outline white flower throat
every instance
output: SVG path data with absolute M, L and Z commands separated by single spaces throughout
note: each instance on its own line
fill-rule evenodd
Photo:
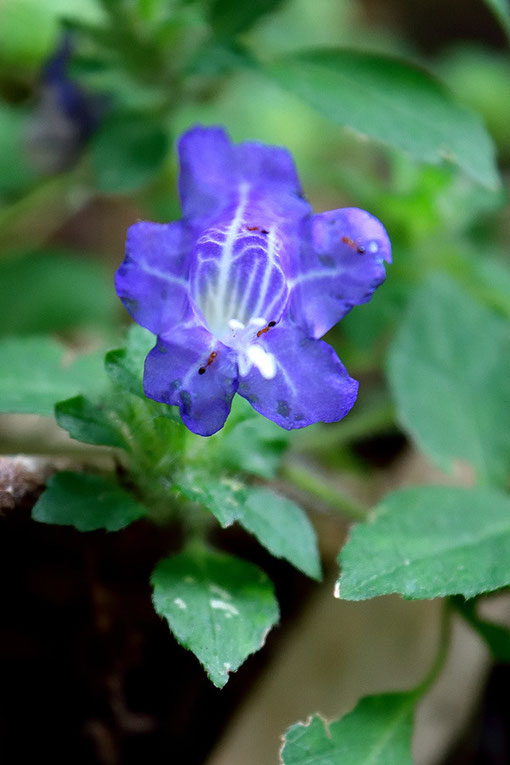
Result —
M 287 301 L 288 286 L 279 262 L 280 239 L 274 217 L 255 204 L 249 205 L 249 185 L 241 184 L 238 204 L 224 213 L 221 218 L 201 235 L 197 242 L 194 255 L 194 266 L 191 277 L 193 298 L 200 309 L 212 334 L 225 345 L 237 352 L 239 375 L 244 378 L 254 366 L 266 380 L 274 378 L 277 368 L 275 357 L 263 348 L 263 335 L 275 325 Z M 272 225 L 263 225 L 266 219 L 272 220 Z

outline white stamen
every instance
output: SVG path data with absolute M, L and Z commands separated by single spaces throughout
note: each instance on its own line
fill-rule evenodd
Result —
M 247 349 L 247 355 L 250 361 L 254 364 L 265 379 L 273 379 L 276 374 L 276 363 L 274 355 L 265 351 L 260 345 L 249 345 Z
M 249 326 L 254 326 L 252 327 L 258 328 L 265 327 L 268 323 L 265 318 L 261 317 L 254 317 L 249 320 Z
M 234 318 L 233 318 L 229 320 L 228 325 L 230 329 L 235 330 L 241 330 L 245 329 L 245 325 L 240 321 Z

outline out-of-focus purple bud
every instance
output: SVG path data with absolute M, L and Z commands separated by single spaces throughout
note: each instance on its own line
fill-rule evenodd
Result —
M 35 106 L 29 118 L 25 138 L 25 144 L 30 163 L 34 169 L 45 174 L 51 174 L 70 168 L 77 160 L 85 143 L 97 126 L 104 106 L 98 98 L 89 95 L 68 76 L 69 63 L 72 55 L 72 41 L 69 35 L 65 35 L 56 51 L 43 68 Z

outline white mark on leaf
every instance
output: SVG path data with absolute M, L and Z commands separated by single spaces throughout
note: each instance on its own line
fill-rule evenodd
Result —
M 213 598 L 210 600 L 210 604 L 211 608 L 224 611 L 226 616 L 238 616 L 239 612 L 235 606 L 223 600 Z
M 175 598 L 173 602 L 179 608 L 183 610 L 187 609 L 187 604 L 180 598 Z
M 210 592 L 214 594 L 227 601 L 232 599 L 231 593 L 222 588 L 215 584 L 210 584 L 209 587 Z

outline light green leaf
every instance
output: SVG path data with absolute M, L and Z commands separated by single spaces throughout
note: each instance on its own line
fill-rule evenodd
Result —
M 360 136 L 370 138 L 411 155 L 415 160 L 436 164 L 446 160 L 453 162 L 478 183 L 496 189 L 500 184 L 495 162 L 494 146 L 478 116 L 459 105 L 444 87 L 424 71 L 403 61 L 385 56 L 358 51 L 337 49 L 308 51 L 292 55 L 265 67 L 264 71 L 285 88 L 292 91 L 332 121 L 352 130 Z
M 36 253 L 0 259 L 0 303 L 2 307 L 2 334 L 38 333 L 48 332 L 86 325 L 113 325 L 116 321 L 118 303 L 107 272 L 100 262 L 88 256 L 47 251 L 41 251 Z
M 105 11 L 101 2 L 97 0 L 82 0 L 78 3 L 74 0 L 43 0 L 44 4 L 48 5 L 54 13 L 66 19 L 89 24 L 97 24 L 106 21 L 106 16 Z
M 44 492 L 36 503 L 32 511 L 32 519 L 43 523 L 74 526 L 78 531 L 90 531 L 101 529 L 116 531 L 128 525 L 146 514 L 146 509 L 112 480 L 103 476 L 65 471 L 51 477 Z
M 292 501 L 263 488 L 249 487 L 245 501 L 240 505 L 238 520 L 245 529 L 256 536 L 260 543 L 278 558 L 283 558 L 312 578 L 320 581 L 321 571 L 315 532 L 307 516 L 301 508 Z
M 0 339 L 0 357 L 2 361 L 2 373 L 0 377 L 0 413 L 29 413 L 53 416 L 55 402 L 74 396 L 84 389 L 92 394 L 101 390 L 105 382 L 105 376 L 102 371 L 101 354 L 92 354 L 80 357 L 70 364 L 66 364 L 64 359 L 65 349 L 54 341 L 46 337 L 27 337 Z
M 398 491 L 387 496 L 377 508 L 369 521 L 352 527 L 348 541 L 340 552 L 341 577 L 338 583 L 338 596 L 347 600 L 362 600 L 385 594 L 398 593 L 410 599 L 433 598 L 459 594 L 469 598 L 510 584 L 510 497 L 490 488 L 471 489 L 427 486 Z
M 415 696 L 411 693 L 400 693 L 366 697 L 359 702 L 354 710 L 339 720 L 327 723 L 315 714 L 306 724 L 300 723 L 291 726 L 286 732 L 280 761 L 285 765 L 412 765 L 411 742 Z
M 100 191 L 108 193 L 126 193 L 135 191 L 152 181 L 161 169 L 169 148 L 169 138 L 165 126 L 144 114 L 126 112 L 114 114 L 103 122 L 91 141 L 91 160 L 97 186 Z
M 152 576 L 154 606 L 158 614 L 166 619 L 177 640 L 195 654 L 206 670 L 212 682 L 220 688 L 226 684 L 230 672 L 235 671 L 249 655 L 263 646 L 268 631 L 278 621 L 279 613 L 271 582 L 263 572 L 252 564 L 227 555 L 204 549 L 189 549 L 181 554 L 164 559 L 158 564 Z
M 41 2 L 41 0 L 3 0 L 0 4 L 0 60 L 4 65 L 35 67 L 41 64 L 51 53 L 57 45 L 59 31 L 57 19 L 48 2 Z
M 84 396 L 80 395 L 57 403 L 55 409 L 55 416 L 58 425 L 69 433 L 72 438 L 87 443 L 98 445 L 104 445 L 113 447 L 126 448 L 127 444 L 121 432 L 121 423 L 115 416 L 113 409 L 102 401 L 94 402 Z
M 473 466 L 479 479 L 504 485 L 510 469 L 510 335 L 508 324 L 462 291 L 452 281 L 437 278 L 422 287 L 410 302 L 410 307 L 390 351 L 388 367 L 389 380 L 400 420 L 426 454 L 443 466 L 448 467 L 456 460 L 464 460 Z
M 508 0 L 484 0 L 492 10 L 494 14 L 498 19 L 501 25 L 504 29 L 508 38 L 510 39 L 510 6 Z
M 113 382 L 131 393 L 145 399 L 143 388 L 143 375 L 145 359 L 150 350 L 154 347 L 156 340 L 155 336 L 147 330 L 137 325 L 132 325 L 128 332 L 127 343 L 125 348 L 113 350 L 107 353 L 105 359 L 105 370 Z

